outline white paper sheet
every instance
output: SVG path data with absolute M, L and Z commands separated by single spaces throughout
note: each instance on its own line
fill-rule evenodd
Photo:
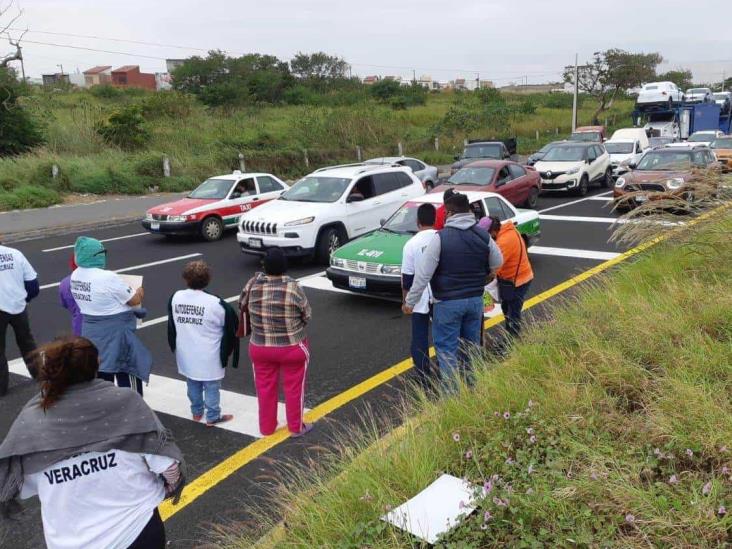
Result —
M 426 488 L 408 501 L 381 517 L 381 519 L 431 544 L 435 543 L 440 536 L 450 530 L 460 522 L 460 514 L 464 517 L 476 510 L 472 503 L 475 487 L 459 478 L 446 474 L 441 476 Z

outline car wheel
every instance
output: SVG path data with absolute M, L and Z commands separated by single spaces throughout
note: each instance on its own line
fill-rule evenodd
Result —
M 536 187 L 532 187 L 529 191 L 528 197 L 527 198 L 523 205 L 527 208 L 531 209 L 535 209 L 536 207 L 539 195 L 539 191 Z
M 223 223 L 218 217 L 209 217 L 202 222 L 201 229 L 201 235 L 204 240 L 209 241 L 215 241 L 220 239 L 223 235 L 224 228 Z
M 602 186 L 605 188 L 612 188 L 613 185 L 612 170 L 611 168 L 608 168 L 605 173 L 604 178 L 602 182 Z
M 588 192 L 589 183 L 588 182 L 588 177 L 584 174 L 580 180 L 579 185 L 575 193 L 579 196 L 586 196 Z
M 316 246 L 316 259 L 319 264 L 328 264 L 332 253 L 345 243 L 341 231 L 335 228 L 327 228 L 322 231 L 318 239 Z

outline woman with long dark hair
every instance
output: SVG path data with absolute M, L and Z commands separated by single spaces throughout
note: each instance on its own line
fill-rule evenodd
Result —
M 155 414 L 137 393 L 97 378 L 99 359 L 97 350 L 88 339 L 81 337 L 65 337 L 39 348 L 33 359 L 39 373 L 40 393 L 28 402 L 17 417 L 0 448 L 0 505 L 5 515 L 18 508 L 16 500 L 39 496 L 45 538 L 48 548 L 164 548 L 165 532 L 157 507 L 167 497 L 178 498 L 184 484 L 181 453 Z

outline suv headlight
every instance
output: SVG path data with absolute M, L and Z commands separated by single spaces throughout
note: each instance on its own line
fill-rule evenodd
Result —
M 330 262 L 331 266 L 340 268 L 344 268 L 346 266 L 346 262 L 344 259 L 338 258 L 334 256 L 331 256 Z
M 580 166 L 576 166 L 576 167 L 571 168 L 568 170 L 567 170 L 566 174 L 569 175 L 575 174 L 579 172 L 581 168 Z
M 286 227 L 290 227 L 303 225 L 311 223 L 315 220 L 314 216 L 304 218 L 297 220 L 285 223 L 284 226 Z
M 382 265 L 381 268 L 381 273 L 386 275 L 401 274 L 401 266 L 399 265 Z
M 618 188 L 622 188 L 625 186 L 626 182 L 625 178 L 621 177 L 619 178 L 618 178 L 615 184 L 615 187 Z
M 666 181 L 666 184 L 669 189 L 674 190 L 679 189 L 685 182 L 683 178 L 674 178 Z

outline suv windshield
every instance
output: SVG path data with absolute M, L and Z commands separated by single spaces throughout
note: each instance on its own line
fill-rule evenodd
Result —
M 216 199 L 220 200 L 226 198 L 227 195 L 233 183 L 233 180 L 223 179 L 208 179 L 188 195 L 189 198 L 200 199 Z
M 689 89 L 687 93 L 694 94 L 705 94 L 707 91 L 707 89 L 703 88 L 692 88 L 694 89 Z
M 420 203 L 408 202 L 396 211 L 385 223 L 382 227 L 382 229 L 392 232 L 406 234 L 415 234 L 418 232 L 417 217 L 417 210 L 420 205 Z
M 619 143 L 605 142 L 605 148 L 609 154 L 630 154 L 634 152 L 634 143 Z
M 578 162 L 584 160 L 587 147 L 581 146 L 561 146 L 550 149 L 544 157 L 543 160 L 549 162 L 553 161 L 558 162 Z
M 281 199 L 292 201 L 308 202 L 331 203 L 336 202 L 343 194 L 351 182 L 349 178 L 324 177 L 316 176 L 307 176 L 297 182 L 288 190 L 281 195 Z
M 467 159 L 472 158 L 483 158 L 502 159 L 502 146 L 499 144 L 482 144 L 480 145 L 469 145 L 464 149 L 462 157 Z
M 649 143 L 650 147 L 656 147 L 675 142 L 674 141 L 674 138 L 666 137 L 649 137 Z
M 602 138 L 600 132 L 578 132 L 571 135 L 568 140 L 576 142 L 601 142 Z
M 470 167 L 461 169 L 448 179 L 448 183 L 456 185 L 489 185 L 493 180 L 496 170 L 491 167 Z
M 715 93 L 714 95 L 713 93 L 713 98 L 717 100 L 724 100 L 728 98 L 729 96 L 725 93 Z
M 683 170 L 689 169 L 691 165 L 691 155 L 690 151 L 676 151 L 674 152 L 651 152 L 645 155 L 638 164 L 636 171 L 652 171 Z
M 732 137 L 728 137 L 722 138 L 717 139 L 711 143 L 711 148 L 718 149 L 732 149 Z

